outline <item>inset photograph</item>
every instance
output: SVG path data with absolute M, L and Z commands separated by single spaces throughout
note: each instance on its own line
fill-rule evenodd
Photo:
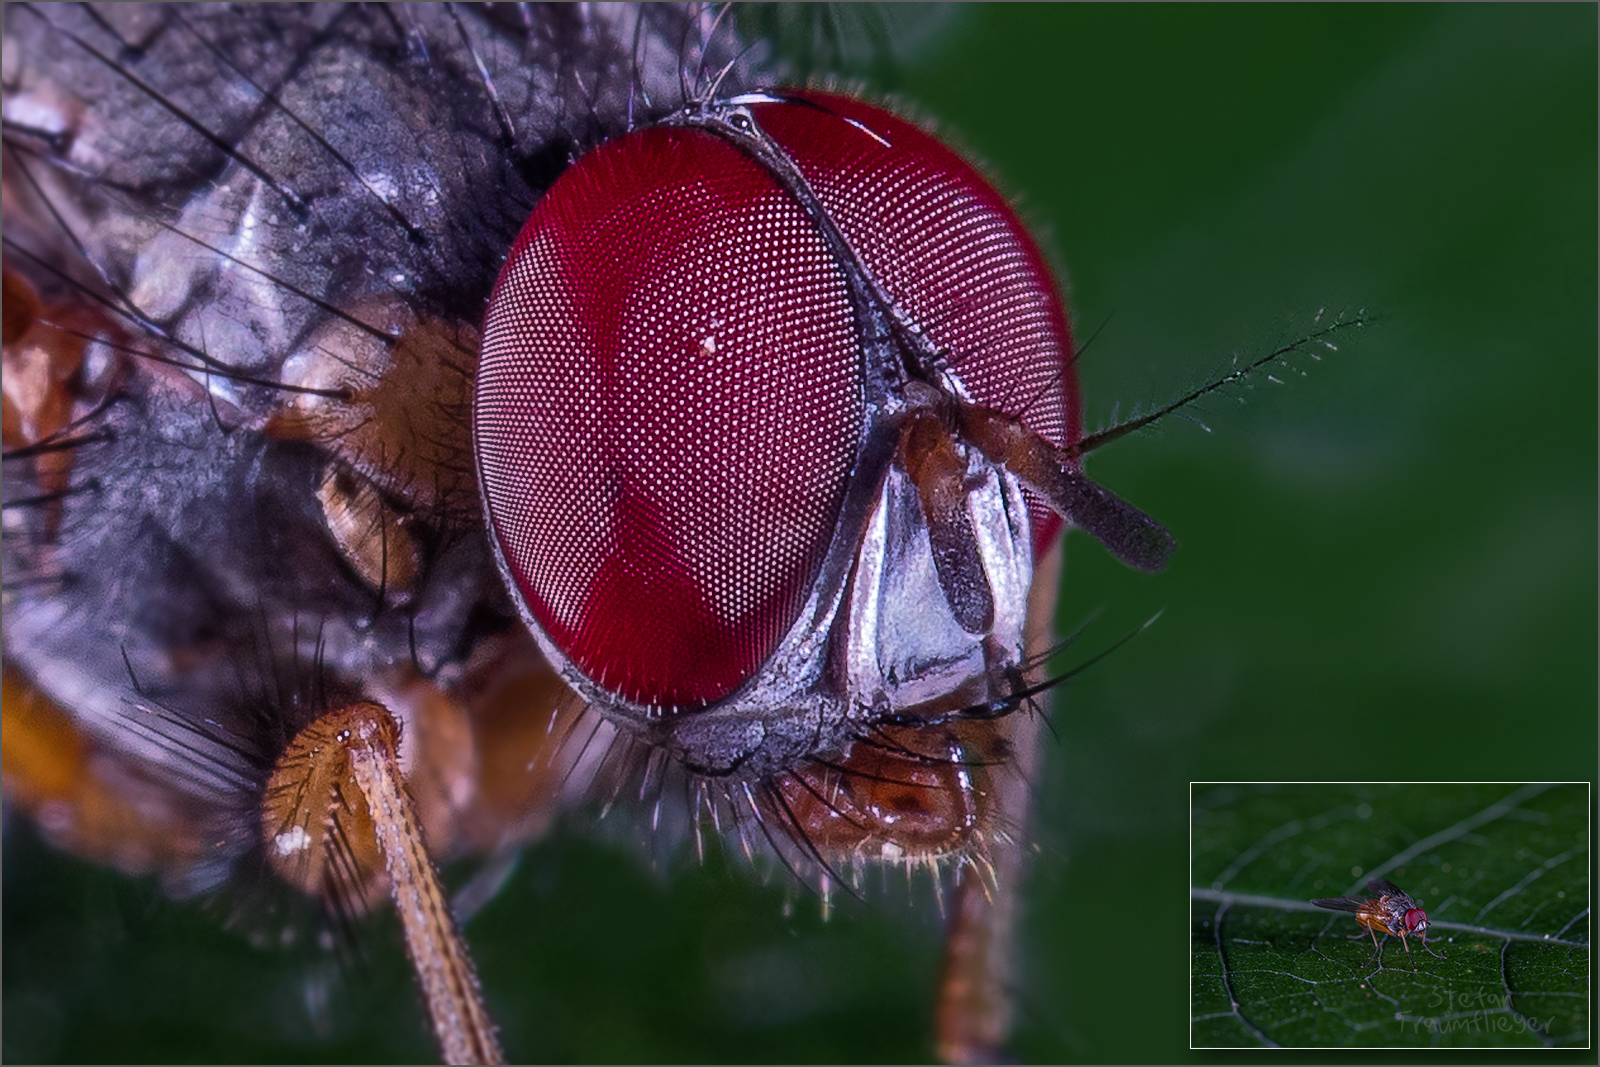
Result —
M 1589 1048 L 1591 1038 L 1591 788 L 1589 783 L 1191 783 L 1191 1048 Z

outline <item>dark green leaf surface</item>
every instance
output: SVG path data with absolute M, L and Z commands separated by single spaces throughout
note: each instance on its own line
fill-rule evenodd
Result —
M 1482 1047 L 1583 1048 L 1589 1044 L 1590 901 L 1589 785 L 1422 785 L 1198 785 L 1193 797 L 1192 1042 L 1196 1047 Z M 1380 939 L 1379 952 L 1351 914 L 1315 908 L 1309 898 L 1370 895 L 1364 887 L 1375 876 L 1397 884 L 1429 914 L 1428 942 L 1444 959 L 1426 953 L 1413 941 L 1409 958 L 1398 938 Z

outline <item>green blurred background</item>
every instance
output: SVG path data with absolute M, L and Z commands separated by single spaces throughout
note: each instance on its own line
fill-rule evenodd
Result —
M 1165 575 L 1137 576 L 1080 535 L 1070 539 L 1060 627 L 1101 614 L 1067 664 L 1164 611 L 1155 627 L 1063 690 L 1038 801 L 1038 858 L 1027 893 L 1017 1058 L 1133 1062 L 1203 1059 L 1188 1050 L 1188 783 L 1193 780 L 1593 779 L 1596 748 L 1596 7 L 1588 6 L 1295 7 L 986 7 L 957 11 L 936 35 L 856 73 L 934 116 L 1016 193 L 1065 266 L 1080 336 L 1101 331 L 1081 363 L 1090 425 L 1157 401 L 1307 329 L 1320 309 L 1373 312 L 1380 320 L 1299 376 L 1206 407 L 1207 432 L 1182 419 L 1094 456 L 1094 477 L 1166 523 L 1183 546 Z M 814 900 L 720 862 L 655 874 L 633 854 L 574 829 L 527 852 L 511 883 L 469 929 L 510 1055 L 529 1060 L 925 1060 L 939 921 L 929 900 L 899 888 L 823 923 Z M 433 1054 L 391 929 L 364 931 L 345 977 L 308 982 L 305 956 L 254 949 L 224 925 L 231 905 L 174 905 L 153 888 L 52 855 L 15 824 L 5 837 L 4 1059 L 257 1061 L 425 1059 Z

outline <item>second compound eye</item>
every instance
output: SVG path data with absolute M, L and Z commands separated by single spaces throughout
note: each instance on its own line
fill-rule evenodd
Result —
M 754 119 L 782 148 L 892 305 L 894 317 L 913 325 L 928 350 L 955 375 L 969 400 L 1012 416 L 1059 447 L 1076 443 L 1080 429 L 1079 397 L 1072 368 L 1073 346 L 1063 302 L 1052 270 L 1010 203 L 983 174 L 933 134 L 883 109 L 839 93 L 805 90 L 784 93 L 786 101 L 753 106 Z M 1032 501 L 1036 551 L 1042 549 L 1060 525 L 1042 504 Z
M 757 163 L 707 132 L 658 128 L 639 131 L 595 149 L 550 189 L 518 236 L 492 297 L 484 331 L 474 405 L 475 454 L 493 536 L 510 582 L 535 625 L 584 676 L 627 701 L 679 709 L 699 707 L 723 698 L 749 679 L 787 633 L 803 607 L 831 544 L 863 431 L 862 350 L 843 274 L 799 205 Z

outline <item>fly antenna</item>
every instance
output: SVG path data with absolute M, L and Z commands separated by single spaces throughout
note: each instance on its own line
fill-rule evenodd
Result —
M 1127 435 L 1143 429 L 1226 387 L 1240 383 L 1297 353 L 1305 352 L 1314 359 L 1321 359 L 1318 350 L 1338 351 L 1337 345 L 1330 338 L 1345 331 L 1366 326 L 1373 321 L 1363 310 L 1348 318 L 1340 318 L 1291 343 L 1281 346 L 1145 415 L 1132 418 L 1082 438 L 1068 452 L 1075 457 L 1082 456 Z M 1320 322 L 1325 310 L 1319 310 L 1315 321 Z M 1269 380 L 1278 381 L 1269 374 Z

